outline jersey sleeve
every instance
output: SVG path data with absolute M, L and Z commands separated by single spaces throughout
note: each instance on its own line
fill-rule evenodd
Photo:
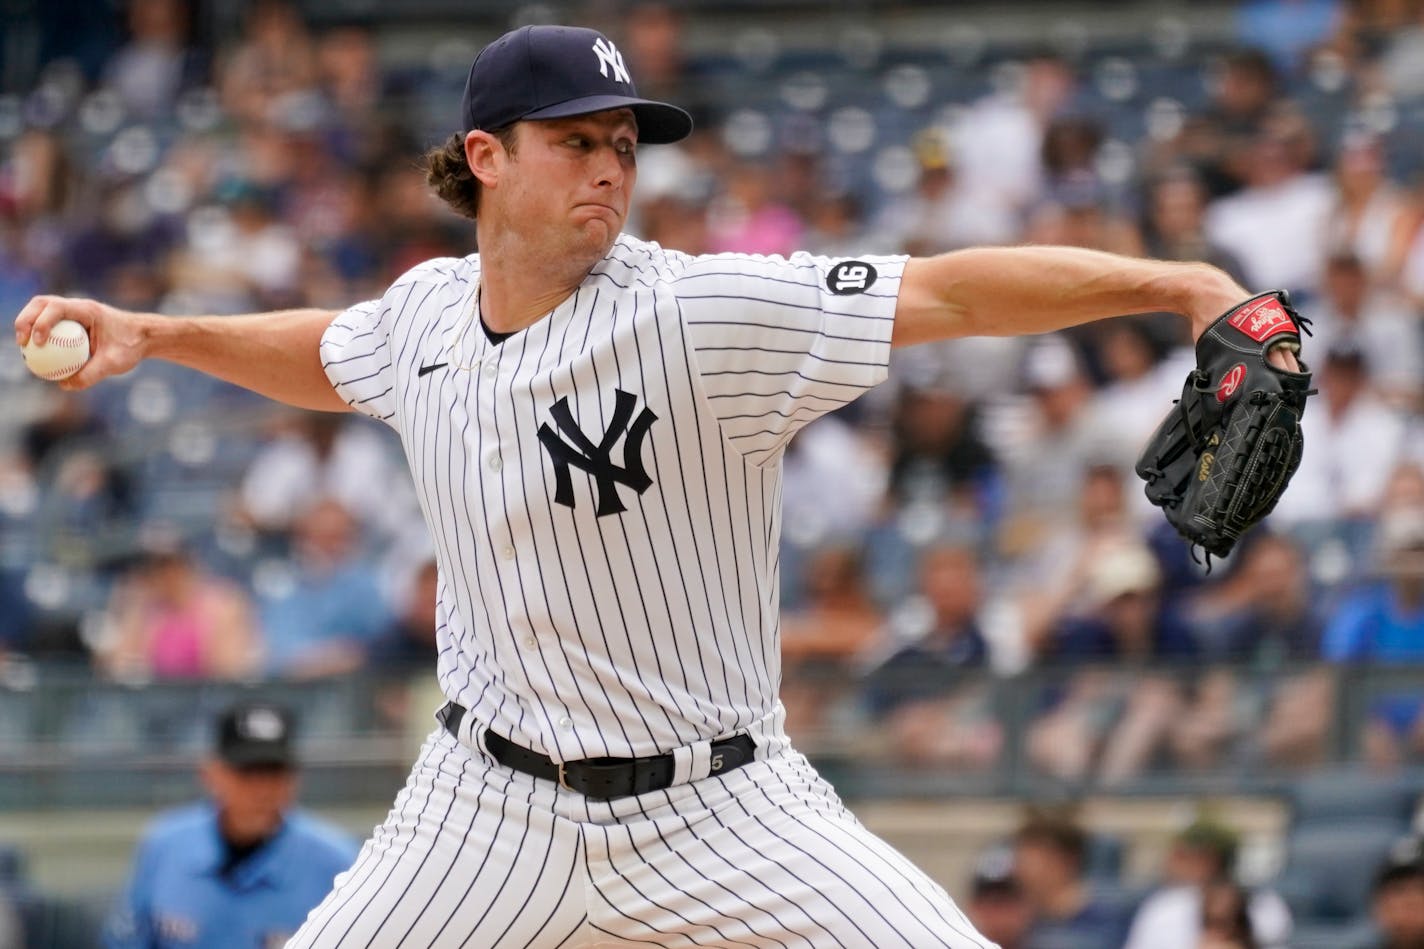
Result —
M 733 445 L 759 465 L 775 456 L 796 431 L 816 418 L 847 403 L 886 378 L 898 291 L 906 256 L 869 256 L 852 259 L 823 257 L 800 253 L 788 258 L 725 254 L 692 258 L 674 283 L 709 405 Z
M 355 410 L 390 424 L 395 416 L 395 391 L 393 361 L 391 353 L 389 320 L 390 310 L 385 300 L 379 299 L 356 304 L 339 314 L 323 333 L 320 348 L 322 366 L 338 395 Z

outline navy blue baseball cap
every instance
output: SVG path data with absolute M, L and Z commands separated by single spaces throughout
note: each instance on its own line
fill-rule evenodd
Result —
M 665 144 L 683 139 L 692 131 L 692 118 L 685 110 L 666 103 L 639 98 L 620 51 L 604 35 L 592 29 L 541 25 L 521 27 L 500 37 L 481 51 L 470 68 L 462 104 L 464 130 L 494 131 L 520 120 L 554 119 L 619 108 L 630 108 L 637 119 L 640 143 Z

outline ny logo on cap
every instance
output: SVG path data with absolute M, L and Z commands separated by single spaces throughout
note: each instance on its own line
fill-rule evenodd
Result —
M 631 78 L 625 66 L 621 53 L 613 43 L 600 36 L 595 42 L 592 48 L 598 58 L 601 76 L 608 77 L 608 68 L 612 67 L 615 81 L 626 83 L 631 83 Z

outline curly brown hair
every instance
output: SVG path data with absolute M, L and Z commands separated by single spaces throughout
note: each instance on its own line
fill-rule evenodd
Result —
M 454 133 L 444 143 L 427 151 L 423 157 L 427 182 L 439 197 L 457 213 L 472 220 L 477 216 L 480 193 L 480 183 L 469 167 L 465 151 L 465 133 Z M 512 155 L 516 152 L 515 125 L 491 131 L 507 152 Z

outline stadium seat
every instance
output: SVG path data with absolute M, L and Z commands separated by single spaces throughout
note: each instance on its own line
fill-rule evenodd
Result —
M 1295 827 L 1357 819 L 1397 820 L 1402 834 L 1412 817 L 1420 794 L 1420 787 L 1412 780 L 1361 773 L 1357 771 L 1330 771 L 1308 776 L 1293 785 L 1291 793 L 1292 822 Z
M 1290 944 L 1291 949 L 1364 949 L 1377 944 L 1377 930 L 1367 921 L 1353 921 L 1342 923 L 1313 923 L 1297 924 L 1292 932 Z
M 1305 826 L 1293 830 L 1288 841 L 1285 870 L 1276 886 L 1290 905 L 1295 918 L 1300 921 L 1341 923 L 1358 918 L 1367 910 L 1370 892 L 1376 871 L 1392 845 L 1403 833 L 1398 821 L 1386 819 L 1357 819 Z
M 1122 839 L 1116 836 L 1096 832 L 1089 837 L 1086 864 L 1086 875 L 1096 882 L 1114 883 L 1120 879 L 1123 861 L 1124 843 Z

